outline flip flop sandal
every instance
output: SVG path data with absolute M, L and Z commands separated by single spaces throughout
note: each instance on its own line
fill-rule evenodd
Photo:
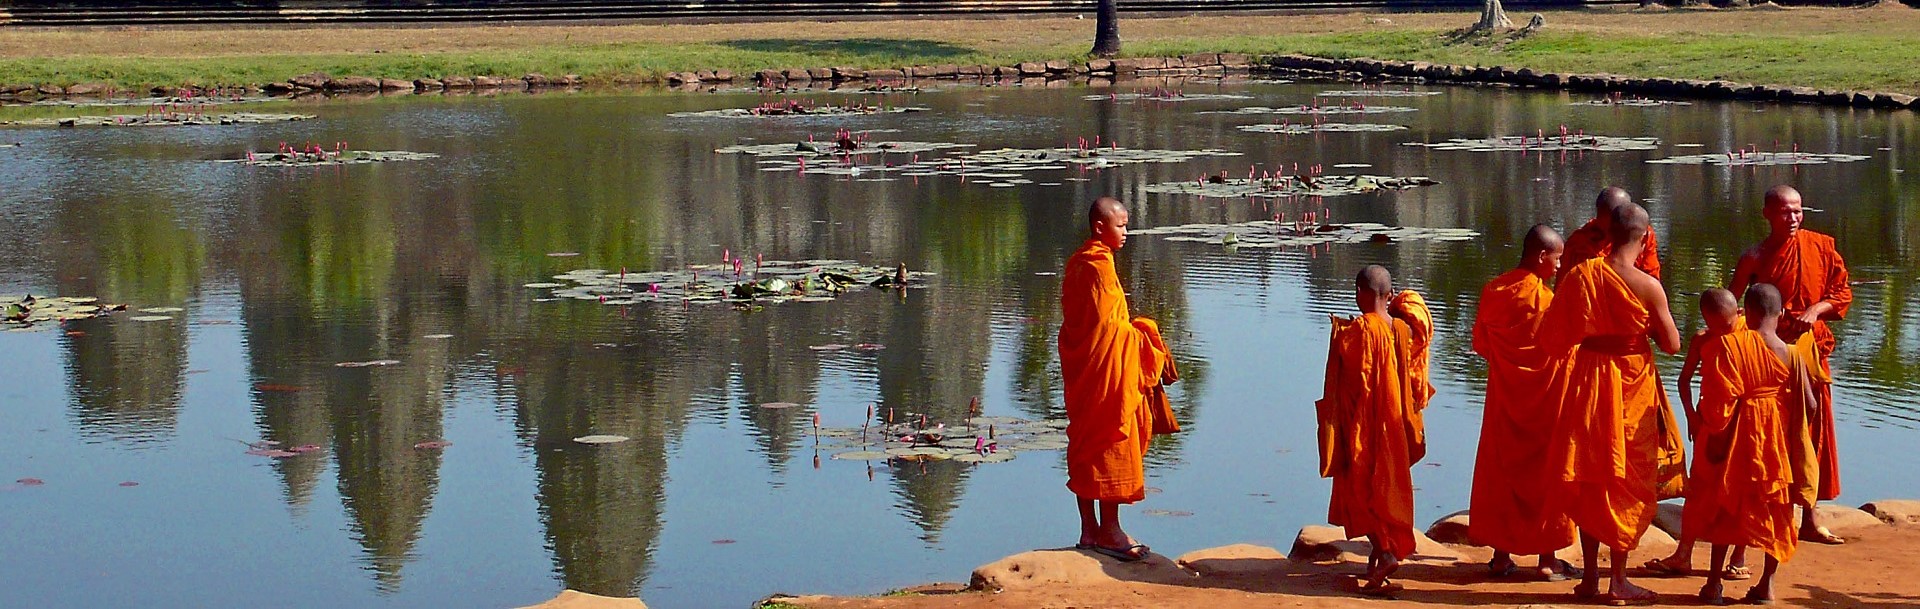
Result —
M 1572 594 L 1575 600 L 1584 601 L 1589 601 L 1598 599 L 1600 595 L 1596 584 L 1592 589 L 1588 589 L 1583 585 L 1577 585 Z
M 1493 578 L 1502 579 L 1512 576 L 1517 571 L 1518 567 L 1517 563 L 1509 561 L 1502 567 L 1495 567 L 1491 561 L 1488 565 L 1489 576 Z
M 1616 597 L 1609 593 L 1603 597 L 1607 605 L 1616 607 L 1631 606 L 1645 606 L 1658 604 L 1658 594 L 1650 594 L 1644 597 L 1630 598 L 1624 598 Z
M 1722 574 L 1722 578 L 1731 581 L 1740 581 L 1750 579 L 1753 577 L 1751 570 L 1746 567 L 1740 566 L 1727 566 Z
M 1829 545 L 1842 545 L 1846 543 L 1846 540 L 1834 534 L 1825 527 L 1820 527 L 1810 532 L 1804 532 L 1800 535 L 1799 540 Z
M 1580 568 L 1565 560 L 1557 560 L 1559 567 L 1556 574 L 1568 579 L 1583 577 L 1585 572 Z
M 1134 544 L 1125 548 L 1114 548 L 1096 545 L 1089 548 L 1094 552 L 1124 562 L 1136 562 L 1146 559 L 1150 554 L 1150 548 L 1142 544 Z M 1133 553 L 1137 548 L 1138 554 Z
M 1723 593 L 1721 594 L 1708 595 L 1704 591 L 1695 595 L 1696 598 L 1705 605 L 1714 606 L 1726 606 L 1732 604 L 1725 597 Z
M 1753 605 L 1768 606 L 1775 604 L 1775 599 L 1769 598 L 1756 598 L 1751 591 L 1741 600 L 1745 603 Z
M 1691 569 L 1680 569 L 1672 566 L 1658 559 L 1648 561 L 1640 567 L 1652 576 L 1665 578 L 1688 577 L 1691 573 Z
M 1389 597 L 1392 595 L 1405 590 L 1404 586 L 1389 580 L 1383 580 L 1382 584 L 1378 586 L 1367 586 L 1363 585 L 1359 590 L 1360 594 L 1368 596 L 1379 597 Z

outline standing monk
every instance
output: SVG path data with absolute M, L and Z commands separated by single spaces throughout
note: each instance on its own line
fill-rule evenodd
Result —
M 1345 528 L 1348 538 L 1366 536 L 1372 548 L 1362 594 L 1386 597 L 1402 588 L 1388 579 L 1414 549 L 1412 465 L 1425 455 L 1425 441 L 1422 411 L 1433 392 L 1427 377 L 1428 350 L 1433 330 L 1430 313 L 1420 295 L 1410 290 L 1394 294 L 1387 269 L 1371 264 L 1356 276 L 1356 300 L 1362 314 L 1350 320 L 1334 316 L 1323 398 L 1316 403 L 1322 476 L 1333 478 L 1328 522 Z
M 1656 594 L 1632 584 L 1625 576 L 1629 552 L 1635 548 L 1655 515 L 1658 495 L 1656 479 L 1662 444 L 1663 390 L 1656 374 L 1649 336 L 1669 355 L 1678 351 L 1680 341 L 1661 283 L 1633 265 L 1644 246 L 1649 217 L 1640 206 L 1630 203 L 1616 208 L 1609 222 L 1612 249 L 1607 256 L 1579 263 L 1566 274 L 1540 328 L 1540 343 L 1551 353 L 1574 353 L 1568 386 L 1548 454 L 1557 479 L 1549 491 L 1557 509 L 1569 514 L 1581 532 L 1585 576 L 1574 595 L 1582 599 L 1598 597 L 1598 545 L 1605 544 L 1611 551 L 1611 582 L 1605 599 L 1614 604 L 1640 604 L 1654 602 Z
M 1632 203 L 1631 197 L 1625 190 L 1618 187 L 1607 187 L 1597 197 L 1595 203 L 1595 217 L 1566 237 L 1565 251 L 1558 279 L 1563 280 L 1571 268 L 1587 260 L 1604 256 L 1612 249 L 1609 233 L 1609 227 L 1615 208 Z M 1643 248 L 1634 261 L 1634 266 L 1657 280 L 1661 279 L 1661 269 L 1657 249 L 1657 238 L 1650 224 L 1642 240 Z
M 1119 525 L 1118 506 L 1145 498 L 1144 456 L 1155 428 L 1156 409 L 1165 417 L 1164 392 L 1156 391 L 1171 360 L 1152 319 L 1130 317 L 1125 295 L 1114 268 L 1114 251 L 1125 245 L 1128 212 L 1117 199 L 1102 196 L 1089 210 L 1091 237 L 1070 258 L 1063 273 L 1063 319 L 1059 339 L 1068 427 L 1068 487 L 1077 497 L 1082 530 L 1077 547 L 1125 561 L 1139 561 L 1149 556 L 1150 548 L 1134 541 Z
M 1483 286 L 1472 332 L 1472 348 L 1488 362 L 1485 403 L 1471 496 L 1469 535 L 1474 542 L 1496 549 L 1488 568 L 1494 577 L 1507 577 L 1518 568 L 1511 555 L 1538 555 L 1538 576 L 1556 582 L 1578 570 L 1552 555 L 1574 543 L 1573 523 L 1563 514 L 1548 510 L 1547 485 L 1556 472 L 1547 466 L 1548 444 L 1558 415 L 1569 359 L 1562 354 L 1546 352 L 1536 341 L 1538 327 L 1554 296 L 1546 282 L 1559 268 L 1563 243 L 1557 232 L 1544 225 L 1535 225 L 1527 234 L 1519 265 Z
M 1853 299 L 1847 270 L 1831 236 L 1800 228 L 1803 218 L 1802 196 L 1793 188 L 1782 184 L 1766 192 L 1763 213 L 1771 228 L 1768 238 L 1741 255 L 1730 288 L 1737 293 L 1758 282 L 1774 285 L 1782 294 L 1785 314 L 1779 325 L 1779 336 L 1790 344 L 1811 333 L 1818 351 L 1819 363 L 1812 393 L 1820 408 L 1810 421 L 1819 472 L 1816 499 L 1835 500 L 1841 490 L 1833 418 L 1830 359 L 1837 343 L 1826 322 L 1843 319 Z M 1844 541 L 1816 521 L 1816 512 L 1810 502 L 1803 506 L 1801 540 L 1837 545 Z
M 1701 397 L 1695 457 L 1682 526 L 1712 544 L 1712 568 L 1698 598 L 1710 605 L 1725 604 L 1721 566 L 1730 548 L 1755 547 L 1767 554 L 1764 572 L 1744 600 L 1753 605 L 1773 602 L 1773 580 L 1780 563 L 1790 559 L 1796 547 L 1793 521 L 1795 476 L 1787 423 L 1793 373 L 1791 348 L 1774 333 L 1782 311 L 1780 293 L 1772 286 L 1762 283 L 1749 286 L 1745 297 L 1746 316 L 1755 329 L 1737 329 L 1703 347 Z

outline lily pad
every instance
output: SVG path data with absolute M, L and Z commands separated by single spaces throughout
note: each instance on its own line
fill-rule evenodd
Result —
M 1784 152 L 1767 152 L 1746 151 L 1715 154 L 1689 155 L 1647 160 L 1648 164 L 1693 165 L 1734 166 L 1763 166 L 1814 165 L 1862 161 L 1872 158 L 1868 156 L 1834 153 Z
M 716 154 L 742 154 L 765 157 L 802 157 L 817 158 L 821 157 L 932 153 L 945 150 L 972 147 L 972 144 L 902 141 L 884 141 L 876 142 L 853 139 L 849 136 L 821 142 L 810 141 L 786 144 L 733 145 L 715 149 Z
M 312 119 L 314 115 L 253 113 L 207 114 L 192 112 L 162 112 L 143 115 L 108 115 L 28 119 L 12 121 L 0 121 L 0 126 L 49 127 L 75 127 L 114 126 L 127 127 L 150 126 L 215 125 L 261 124 Z
M 1373 106 L 1357 103 L 1345 105 L 1305 105 L 1278 107 L 1253 106 L 1229 110 L 1207 111 L 1197 114 L 1284 115 L 1332 116 L 1339 115 L 1367 115 L 1415 112 L 1418 108 L 1385 105 Z
M 1158 89 L 1144 92 L 1116 93 L 1086 95 L 1081 98 L 1088 101 L 1136 101 L 1169 102 L 1236 100 L 1254 99 L 1252 95 L 1212 93 L 1187 93 L 1179 90 Z
M 820 104 L 810 100 L 790 100 L 770 102 L 747 108 L 736 108 L 670 113 L 669 117 L 684 118 L 770 118 L 824 116 L 857 116 L 927 111 L 927 107 L 901 106 L 890 106 L 883 104 L 852 103 L 844 104 Z
M 1385 243 L 1416 240 L 1461 241 L 1478 237 L 1479 233 L 1470 229 L 1450 228 L 1393 227 L 1372 223 L 1323 224 L 1263 220 L 1234 224 L 1193 224 L 1132 230 L 1130 234 L 1161 235 L 1170 240 L 1236 246 L 1240 248 L 1275 248 L 1283 246 L 1302 246 L 1332 243 Z
M 152 307 L 148 308 L 137 309 L 139 312 L 157 314 L 162 314 L 182 312 L 185 309 L 178 307 Z
M 1574 102 L 1568 105 L 1577 106 L 1620 107 L 1633 107 L 1640 108 L 1674 106 L 1690 106 L 1693 102 L 1674 100 L 1655 99 L 1632 97 L 1612 97 Z
M 1377 98 L 1415 98 L 1442 95 L 1444 91 L 1379 88 L 1379 89 L 1339 90 L 1328 90 L 1317 93 L 1318 96 L 1356 98 L 1366 97 Z
M 134 316 L 127 318 L 132 321 L 145 322 L 152 322 L 165 321 L 175 319 L 171 316 L 167 315 L 145 315 L 141 316 Z
M 709 265 L 689 265 L 678 270 L 612 274 L 596 269 L 587 269 L 556 275 L 555 279 L 573 284 L 553 283 L 552 299 L 569 299 L 619 305 L 654 303 L 730 303 L 743 308 L 801 300 L 821 302 L 867 286 L 914 288 L 924 286 L 931 273 L 905 271 L 900 267 L 888 268 L 838 260 L 776 261 L 734 259 L 729 257 L 725 263 Z
M 1440 142 L 1406 142 L 1402 145 L 1426 147 L 1437 150 L 1489 152 L 1521 151 L 1526 152 L 1579 151 L 1611 152 L 1656 150 L 1659 143 L 1658 138 L 1644 137 L 1617 137 L 1596 135 L 1564 133 L 1557 135 L 1542 132 L 1535 136 L 1509 136 L 1475 139 L 1456 138 Z
M 1237 178 L 1204 178 L 1192 181 L 1157 183 L 1142 188 L 1146 193 L 1177 194 L 1227 198 L 1254 197 L 1303 197 L 1365 194 L 1385 190 L 1398 190 L 1439 184 L 1439 182 L 1425 176 L 1397 177 L 1365 175 L 1338 175 L 1304 176 L 1297 175 L 1248 180 Z
M 842 460 L 872 461 L 879 460 L 886 460 L 889 456 L 888 452 L 880 451 L 863 450 L 859 451 L 852 451 L 839 453 L 832 455 L 831 459 Z
M 1283 122 L 1283 123 L 1244 125 L 1236 128 L 1240 130 L 1259 133 L 1297 134 L 1322 133 L 1387 132 L 1407 130 L 1407 126 L 1388 123 L 1350 123 L 1328 122 L 1305 122 L 1299 123 Z
M 249 152 L 242 158 L 225 160 L 220 162 L 244 164 L 259 167 L 307 167 L 352 165 L 421 160 L 439 158 L 438 154 L 421 152 L 391 151 L 326 150 L 317 148 L 302 150 L 287 148 L 277 151 Z
M 335 364 L 335 367 L 346 368 L 381 367 L 400 364 L 400 360 L 384 359 L 379 360 L 357 361 L 340 362 Z
M 1016 453 L 1009 450 L 1003 450 L 984 454 L 972 453 L 952 457 L 951 460 L 963 463 L 998 463 L 1010 461 L 1016 458 Z
M 1191 511 L 1155 509 L 1147 509 L 1142 511 L 1142 515 L 1164 517 L 1189 517 L 1193 515 Z
M 625 442 L 632 439 L 626 436 L 597 434 L 578 437 L 573 439 L 577 443 L 593 445 Z

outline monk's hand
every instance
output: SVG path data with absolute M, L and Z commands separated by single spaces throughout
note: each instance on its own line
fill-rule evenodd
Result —
M 1822 317 L 1833 309 L 1833 303 L 1823 300 L 1810 305 L 1806 310 L 1796 317 L 1799 322 L 1810 325 L 1820 320 Z

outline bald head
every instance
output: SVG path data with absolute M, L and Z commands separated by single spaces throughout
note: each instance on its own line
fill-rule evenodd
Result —
M 1617 208 L 1634 203 L 1629 193 L 1620 187 L 1607 187 L 1600 192 L 1595 201 L 1595 218 L 1604 222 L 1610 221 Z
M 1794 188 L 1788 185 L 1778 185 L 1769 189 L 1764 196 L 1764 209 L 1771 210 L 1788 205 L 1790 203 L 1797 206 L 1803 203 L 1801 194 Z
M 1089 224 L 1105 221 L 1110 223 L 1117 218 L 1127 215 L 1128 211 L 1121 201 L 1113 197 L 1100 197 L 1093 202 L 1088 211 Z
M 1370 293 L 1375 296 L 1383 297 L 1392 294 L 1392 281 L 1390 272 L 1384 267 L 1379 265 L 1368 265 L 1356 275 L 1356 289 L 1363 293 Z
M 1110 248 L 1117 250 L 1124 246 L 1126 239 L 1126 230 L 1129 215 L 1127 209 L 1116 197 L 1100 197 L 1093 202 L 1089 209 L 1089 225 L 1092 237 Z
M 1783 299 L 1779 290 L 1773 285 L 1766 283 L 1755 283 L 1746 290 L 1744 298 L 1745 306 L 1749 316 L 1758 319 L 1769 319 L 1781 314 L 1783 307 Z
M 1616 250 L 1630 244 L 1637 244 L 1641 242 L 1650 226 L 1650 219 L 1645 209 L 1639 205 L 1629 202 L 1613 209 L 1608 229 L 1610 242 Z
M 1532 260 L 1545 253 L 1560 251 L 1564 246 L 1564 240 L 1560 234 L 1548 225 L 1538 224 L 1532 227 L 1525 236 L 1523 248 L 1523 260 Z
M 1732 292 L 1723 288 L 1712 288 L 1700 293 L 1700 308 L 1703 315 L 1710 318 L 1717 315 L 1731 316 L 1738 311 L 1739 303 Z

